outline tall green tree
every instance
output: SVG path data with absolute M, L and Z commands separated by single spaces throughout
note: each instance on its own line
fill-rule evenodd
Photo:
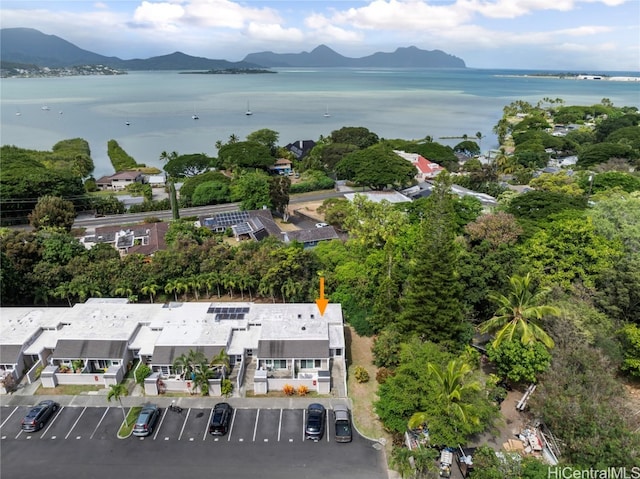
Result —
M 480 325 L 480 332 L 496 332 L 493 344 L 495 349 L 504 341 L 511 341 L 519 339 L 523 344 L 527 345 L 539 341 L 549 348 L 554 347 L 554 341 L 545 331 L 539 321 L 546 317 L 559 316 L 561 312 L 558 307 L 544 304 L 545 297 L 550 289 L 537 287 L 531 275 L 527 273 L 524 277 L 515 275 L 510 278 L 510 290 L 507 296 L 494 292 L 490 294 L 490 299 L 499 306 L 494 316 Z
M 33 211 L 29 215 L 30 224 L 37 230 L 47 227 L 63 228 L 67 231 L 70 231 L 75 220 L 76 214 L 73 203 L 57 196 L 43 196 L 38 201 Z
M 441 174 L 429 199 L 429 204 L 421 225 L 421 232 L 415 247 L 415 255 L 411 260 L 411 269 L 400 302 L 401 310 L 398 321 L 403 331 L 417 333 L 420 337 L 436 342 L 449 342 L 451 347 L 458 348 L 472 336 L 471 326 L 464 318 L 462 299 L 463 292 L 456 266 L 459 254 L 459 247 L 455 241 L 455 215 L 452 198 L 449 192 L 451 181 L 447 175 Z

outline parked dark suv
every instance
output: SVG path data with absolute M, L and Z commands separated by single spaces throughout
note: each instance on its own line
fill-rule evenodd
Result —
M 233 412 L 233 408 L 227 403 L 217 403 L 214 408 L 209 428 L 209 433 L 213 435 L 224 435 L 228 432 Z
M 307 411 L 307 415 L 305 431 L 305 439 L 310 439 L 317 441 L 323 437 L 326 419 L 326 409 L 320 404 L 314 403 L 309 405 Z
M 143 407 L 137 418 L 133 431 L 133 436 L 147 436 L 152 434 L 160 416 L 160 410 L 157 405 L 151 404 Z
M 21 425 L 22 430 L 29 432 L 34 432 L 40 430 L 59 408 L 59 404 L 51 400 L 43 400 L 31 409 L 23 419 Z

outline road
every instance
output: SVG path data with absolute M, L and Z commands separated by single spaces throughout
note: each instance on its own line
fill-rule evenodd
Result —
M 79 215 L 74 223 L 74 228 L 92 228 L 103 226 L 140 223 L 149 217 L 155 217 L 163 220 L 172 219 L 172 214 L 171 210 L 163 210 L 140 213 L 127 213 L 119 215 L 110 215 L 96 218 L 92 216 L 85 216 Z M 211 215 L 225 212 L 238 211 L 240 203 L 226 203 L 228 204 L 213 205 L 185 208 L 180 208 L 180 216 L 185 217 Z M 296 195 L 292 195 L 290 199 L 290 205 L 323 200 L 332 197 L 342 197 L 344 193 L 331 190 L 329 191 L 315 192 Z

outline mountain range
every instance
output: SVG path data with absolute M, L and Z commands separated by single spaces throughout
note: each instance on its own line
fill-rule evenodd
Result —
M 249 69 L 279 67 L 361 67 L 394 68 L 414 67 L 423 68 L 465 68 L 465 62 L 459 58 L 439 50 L 427 51 L 414 46 L 396 49 L 393 53 L 378 52 L 368 56 L 357 58 L 345 57 L 323 44 L 308 52 L 280 54 L 269 51 L 249 54 L 242 61 L 232 62 L 225 60 L 191 56 L 181 52 L 144 59 L 136 59 L 124 60 L 117 57 L 108 57 L 83 49 L 55 35 L 48 35 L 32 28 L 0 28 L 0 57 L 3 63 L 8 62 L 42 67 L 59 68 L 97 64 L 125 70 L 190 70 Z

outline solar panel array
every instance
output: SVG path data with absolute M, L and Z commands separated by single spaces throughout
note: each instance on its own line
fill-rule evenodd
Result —
M 251 233 L 253 229 L 252 229 L 251 225 L 247 222 L 243 222 L 245 223 L 240 223 L 233 226 L 234 232 L 238 235 L 247 234 Z
M 214 220 L 214 224 L 218 226 L 232 226 L 244 222 L 246 222 L 249 216 L 248 212 L 244 211 L 236 211 L 234 212 L 229 212 L 221 213 L 215 216 Z
M 209 307 L 207 313 L 216 315 L 216 320 L 240 320 L 244 319 L 245 314 L 249 313 L 250 307 Z

